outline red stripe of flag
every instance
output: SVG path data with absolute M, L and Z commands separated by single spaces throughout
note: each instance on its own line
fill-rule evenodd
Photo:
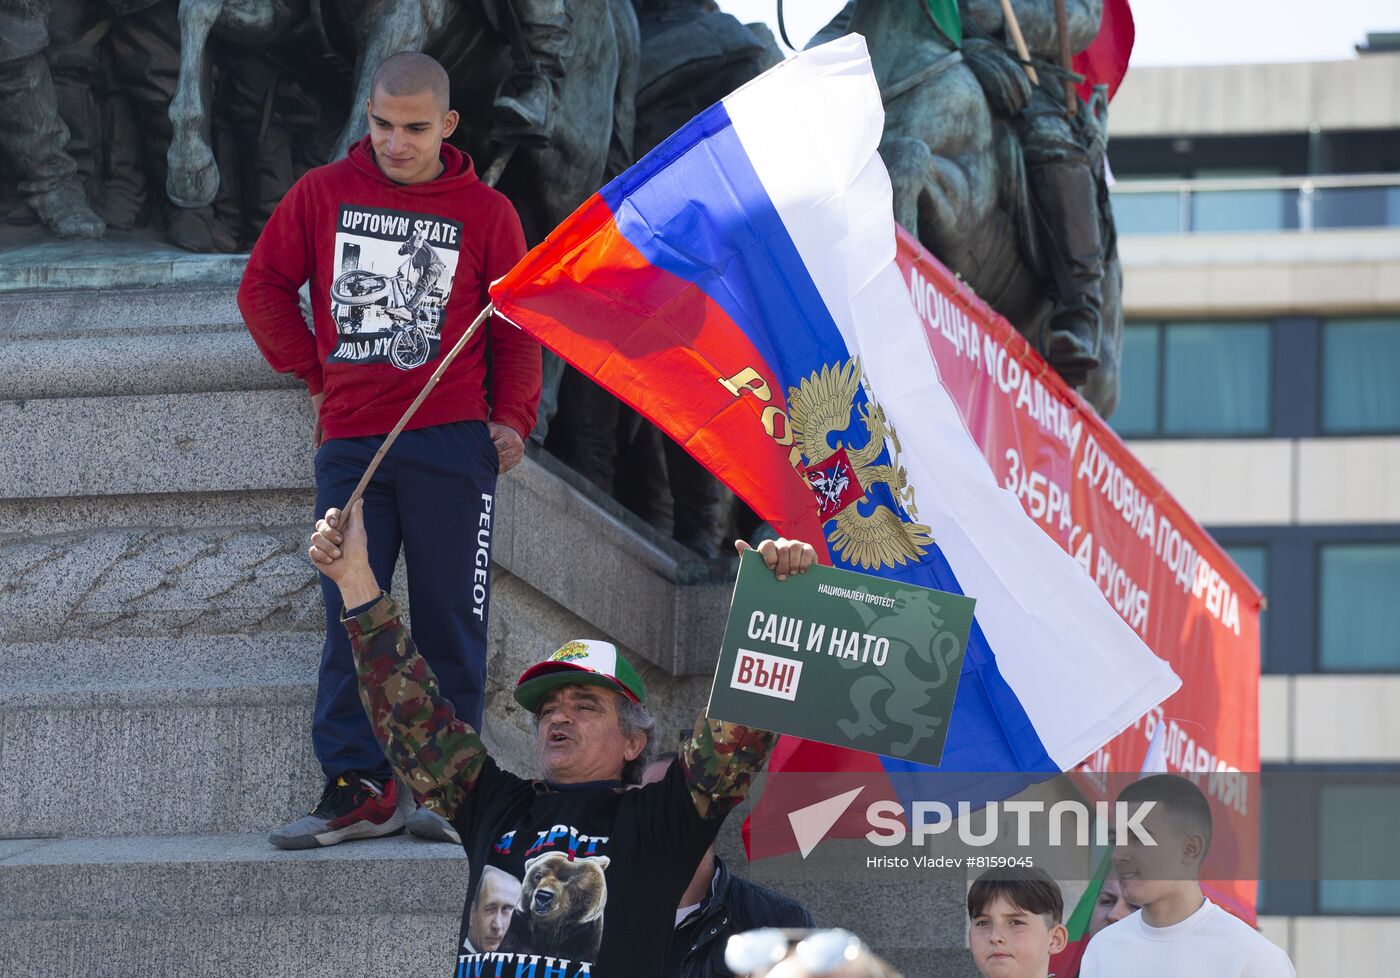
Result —
M 784 414 L 767 419 L 777 437 L 765 434 L 764 409 L 786 410 L 786 394 L 769 366 L 737 324 L 698 287 L 650 263 L 617 228 L 605 202 L 596 195 L 490 289 L 497 311 L 664 430 L 785 536 L 810 541 L 826 564 L 825 538 L 810 487 L 789 461 L 791 437 Z M 769 390 L 766 401 L 747 391 L 736 396 L 720 382 L 752 367 Z

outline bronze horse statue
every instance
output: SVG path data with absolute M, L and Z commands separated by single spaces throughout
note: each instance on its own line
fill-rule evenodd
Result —
M 210 142 L 210 106 L 206 49 L 211 33 L 239 45 L 268 45 L 314 26 L 324 45 L 348 66 L 351 86 L 350 112 L 330 158 L 339 159 L 368 129 L 364 110 L 374 69 L 384 58 L 404 50 L 424 51 L 442 61 L 453 81 L 453 103 L 463 117 L 454 141 L 473 154 L 483 171 L 510 158 L 501 186 L 521 210 L 528 237 L 536 241 L 564 218 L 611 174 L 630 163 L 638 31 L 630 0 L 573 0 L 571 7 L 578 33 L 570 70 L 559 86 L 557 120 L 546 145 L 508 147 L 492 142 L 489 112 L 499 82 L 510 70 L 510 46 L 499 22 L 498 0 L 180 0 L 181 62 L 178 87 L 169 109 L 174 135 L 168 151 L 167 193 L 179 207 L 200 207 L 215 199 L 220 176 Z
M 850 30 L 865 36 L 885 107 L 886 121 L 880 152 L 892 180 L 896 219 L 1042 351 L 1046 351 L 1046 332 L 1054 304 L 1051 273 L 1038 241 L 1022 154 L 1012 127 L 994 115 L 986 94 L 966 59 L 936 28 L 923 0 L 855 0 L 813 43 Z M 1105 250 L 1098 364 L 1077 385 L 1082 395 L 1106 418 L 1116 406 L 1122 329 L 1121 272 L 1106 191 L 1100 186 L 1099 220 Z M 1104 126 L 1102 101 L 1097 102 L 1090 125 Z M 1102 174 L 1102 138 L 1098 146 L 1098 172 Z

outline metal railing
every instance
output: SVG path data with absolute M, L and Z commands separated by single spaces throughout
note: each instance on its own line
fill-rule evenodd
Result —
M 1187 180 L 1120 180 L 1112 189 L 1113 208 L 1119 234 L 1168 234 L 1300 231 L 1400 227 L 1400 174 L 1369 174 L 1363 175 L 1244 178 L 1207 178 Z

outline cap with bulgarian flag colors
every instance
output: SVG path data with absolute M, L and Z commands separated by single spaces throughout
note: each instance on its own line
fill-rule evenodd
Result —
M 549 691 L 563 685 L 597 685 L 617 691 L 634 702 L 645 704 L 646 690 L 641 678 L 612 643 L 595 640 L 575 639 L 567 642 L 545 659 L 526 669 L 519 677 L 514 692 L 515 701 L 532 713 L 538 712 L 540 703 Z

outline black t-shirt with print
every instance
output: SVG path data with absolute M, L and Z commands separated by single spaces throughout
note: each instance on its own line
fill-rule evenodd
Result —
M 675 761 L 661 782 L 628 790 L 613 782 L 559 786 L 526 780 L 504 771 L 488 756 L 454 822 L 470 861 L 470 880 L 460 933 L 456 978 L 658 978 L 663 973 L 677 906 L 702 856 L 717 834 L 723 819 L 705 820 L 697 812 L 680 765 Z M 506 934 L 494 951 L 481 950 L 492 941 L 472 932 L 474 908 L 488 864 L 508 874 L 520 889 Z M 494 875 L 493 892 L 499 899 L 501 877 Z

